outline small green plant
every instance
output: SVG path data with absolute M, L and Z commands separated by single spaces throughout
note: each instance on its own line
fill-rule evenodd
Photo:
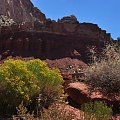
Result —
M 85 111 L 84 112 L 84 116 L 85 120 L 109 120 L 109 119 L 112 115 L 112 108 L 107 106 L 105 102 L 97 101 L 95 102 L 85 103 L 85 104 L 81 106 L 81 110 Z

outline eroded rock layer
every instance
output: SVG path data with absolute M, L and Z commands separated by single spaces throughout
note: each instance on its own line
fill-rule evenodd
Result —
M 12 32 L 12 31 L 8 33 L 4 32 L 0 35 L 0 53 L 5 57 L 11 55 L 27 56 L 34 56 L 35 58 L 48 59 L 55 59 L 68 57 L 86 60 L 88 48 L 88 46 L 94 46 L 99 49 L 99 48 L 103 47 L 103 45 L 105 41 L 101 41 L 99 38 L 92 36 L 70 34 L 65 34 L 48 32 L 34 31 L 20 31 Z M 6 56 L 5 55 L 6 53 Z
M 30 0 L 0 0 L 0 15 L 4 15 L 9 17 L 13 19 L 13 20 L 18 23 L 11 26 L 5 26 L 0 28 L 0 54 L 2 55 L 2 59 L 5 58 L 10 55 L 17 56 L 34 56 L 35 58 L 48 59 L 56 59 L 69 57 L 71 58 L 82 59 L 83 61 L 87 61 L 88 57 L 88 48 L 92 48 L 94 47 L 99 50 L 103 47 L 106 42 L 110 43 L 111 41 L 111 37 L 105 30 L 101 30 L 96 24 L 88 23 L 79 23 L 76 17 L 72 15 L 72 16 L 63 17 L 63 18 L 58 20 L 57 22 L 53 20 L 49 19 L 46 19 L 44 14 L 41 11 L 34 7 Z

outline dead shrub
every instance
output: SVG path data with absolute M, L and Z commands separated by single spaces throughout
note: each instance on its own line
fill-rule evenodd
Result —
M 93 57 L 96 58 L 93 62 L 88 68 L 85 72 L 86 76 L 84 82 L 85 82 L 90 85 L 92 89 L 98 89 L 100 90 L 107 95 L 114 93 L 119 94 L 120 94 L 120 51 L 113 46 L 108 45 L 104 51 L 103 49 L 103 53 L 102 56 L 99 57 L 99 60 L 97 57 Z

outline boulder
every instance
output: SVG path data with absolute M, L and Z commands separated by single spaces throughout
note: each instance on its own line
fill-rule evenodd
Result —
M 106 102 L 108 106 L 113 106 L 114 111 L 115 110 L 118 110 L 118 105 L 120 102 L 120 95 L 116 96 L 116 95 L 109 96 L 105 96 L 103 93 L 98 90 L 91 91 L 90 87 L 87 85 L 81 82 L 77 82 L 75 83 L 70 83 L 66 89 L 65 89 L 67 93 L 71 98 L 73 101 L 80 105 L 84 104 L 85 103 L 97 101 L 102 101 Z
M 63 23 L 68 23 L 73 24 L 80 23 L 76 20 L 78 19 L 73 15 L 69 16 L 67 16 L 62 18 L 61 21 L 59 18 L 58 22 Z

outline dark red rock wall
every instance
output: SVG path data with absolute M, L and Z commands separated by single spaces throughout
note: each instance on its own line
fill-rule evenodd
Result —
M 0 53 L 2 54 L 2 58 L 4 58 L 10 55 L 17 56 L 15 55 L 24 56 L 33 56 L 37 58 L 45 59 L 49 58 L 50 59 L 55 59 L 67 57 L 76 58 L 80 59 L 87 60 L 87 53 L 88 47 L 96 46 L 97 49 L 101 49 L 107 41 L 109 44 L 112 40 L 110 34 L 107 34 L 105 30 L 101 30 L 96 24 L 88 23 L 80 23 L 78 22 L 76 17 L 74 16 L 70 16 L 64 17 L 60 20 L 58 22 L 48 19 L 46 19 L 44 14 L 41 11 L 34 7 L 30 0 L 0 0 L 0 15 L 6 15 L 11 18 L 16 22 L 18 23 L 18 24 L 6 27 L 4 27 L 0 28 Z
M 37 58 L 46 59 L 55 59 L 68 57 L 81 59 L 86 60 L 87 54 L 87 47 L 90 46 L 95 46 L 98 48 L 102 48 L 104 43 L 104 41 L 100 41 L 100 40 L 101 39 L 90 36 L 79 35 L 71 34 L 65 34 L 49 32 L 33 31 L 22 31 L 14 32 L 9 29 L 10 32 L 7 31 L 7 32 L 2 31 L 1 35 L 0 36 L 0 53 L 5 57 L 10 55 L 17 56 L 25 56 L 23 57 L 33 56 Z M 81 56 L 77 56 L 73 55 L 74 51 L 74 50 L 78 52 L 80 55 Z

